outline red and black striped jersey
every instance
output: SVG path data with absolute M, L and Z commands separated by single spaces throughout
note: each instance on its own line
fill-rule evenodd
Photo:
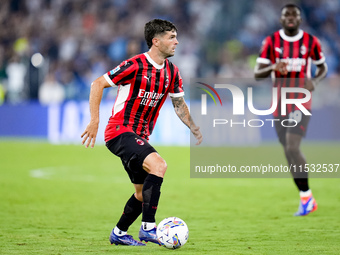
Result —
M 311 63 L 318 65 L 322 64 L 326 61 L 323 53 L 322 53 L 320 41 L 315 37 L 301 30 L 299 30 L 298 34 L 292 37 L 286 35 L 283 29 L 275 32 L 263 41 L 259 56 L 257 59 L 257 63 L 268 64 L 272 64 L 280 62 L 287 62 L 288 75 L 283 75 L 278 71 L 273 72 L 275 81 L 273 86 L 278 87 L 278 106 L 276 112 L 274 112 L 274 116 L 278 116 L 280 111 L 281 103 L 280 96 L 281 94 L 280 87 L 304 87 L 305 79 L 311 78 Z M 303 93 L 289 93 L 286 97 L 291 99 L 304 97 Z M 293 105 L 287 105 L 287 114 L 295 110 Z M 311 109 L 311 99 L 303 105 L 309 110 Z
M 112 111 L 112 113 L 105 131 L 105 141 L 108 141 L 123 132 L 129 131 L 134 132 L 138 135 L 147 139 L 152 132 L 158 117 L 160 109 L 165 101 L 168 94 L 172 97 L 180 97 L 184 96 L 182 80 L 178 68 L 166 58 L 164 65 L 157 65 L 146 52 L 124 61 L 118 66 L 103 76 L 112 87 L 118 86 L 117 96 Z

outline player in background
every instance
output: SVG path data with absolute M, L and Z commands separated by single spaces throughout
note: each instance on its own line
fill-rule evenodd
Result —
M 160 191 L 167 165 L 165 161 L 148 142 L 148 137 L 152 132 L 160 110 L 167 96 L 170 96 L 176 113 L 183 123 L 188 126 L 197 140 L 197 145 L 201 143 L 202 137 L 199 127 L 194 124 L 185 101 L 182 81 L 178 68 L 167 59 L 174 55 L 177 44 L 177 29 L 174 24 L 165 20 L 155 19 L 145 24 L 144 32 L 149 51 L 135 56 L 123 62 L 118 66 L 92 82 L 89 103 L 90 107 L 91 119 L 82 135 L 82 144 L 93 147 L 95 144 L 99 121 L 99 108 L 104 88 L 119 86 L 117 96 L 113 107 L 111 116 L 105 130 L 105 139 L 106 145 L 111 152 L 121 158 L 122 163 L 135 189 L 135 193 L 128 199 L 121 217 L 111 233 L 109 239 L 112 244 L 117 244 L 139 246 L 145 245 L 141 241 L 158 243 L 156 236 L 156 229 L 155 216 L 160 195 Z M 139 233 L 140 241 L 135 240 L 131 235 L 127 235 L 127 229 L 142 213 L 142 223 Z M 118 191 L 113 191 L 113 196 L 120 195 Z
M 315 89 L 320 80 L 326 76 L 327 72 L 327 67 L 319 40 L 315 37 L 305 32 L 299 28 L 301 21 L 300 8 L 294 4 L 287 4 L 281 10 L 281 16 L 280 21 L 283 28 L 264 39 L 254 72 L 256 80 L 265 78 L 272 74 L 275 78 L 274 82 L 274 86 L 278 88 L 278 95 L 280 95 L 280 87 L 301 87 L 311 91 Z M 308 174 L 305 169 L 306 160 L 300 149 L 301 138 L 305 135 L 310 116 L 304 115 L 297 106 L 287 105 L 287 115 L 289 119 L 295 119 L 297 125 L 294 127 L 283 127 L 279 121 L 275 122 L 276 131 L 280 142 L 283 146 L 285 155 L 289 165 L 295 166 L 296 171 L 291 171 L 296 185 L 300 192 L 300 204 L 295 216 L 302 216 L 307 215 L 317 209 L 317 204 L 309 187 L 308 180 Z M 273 113 L 275 118 L 282 120 L 286 116 L 281 116 L 281 101 L 279 98 L 277 107 L 277 111 Z M 313 79 L 310 75 L 311 61 L 316 65 L 317 69 Z M 288 93 L 286 98 L 300 98 L 302 93 Z M 309 112 L 311 109 L 311 100 L 303 105 Z

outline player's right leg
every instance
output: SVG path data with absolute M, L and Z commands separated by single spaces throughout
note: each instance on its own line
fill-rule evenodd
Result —
M 116 244 L 116 245 L 120 244 L 125 245 L 139 246 L 143 246 L 144 244 L 136 240 L 131 236 L 127 234 L 128 229 L 131 224 L 138 218 L 142 211 L 142 200 L 141 196 L 142 184 L 134 184 L 136 192 L 130 198 L 127 202 L 124 208 L 123 213 L 117 224 L 111 233 L 109 239 L 111 244 Z
M 107 146 L 110 151 L 121 159 L 125 169 L 128 174 L 130 179 L 134 186 L 136 191 L 127 202 L 124 208 L 123 213 L 117 224 L 111 233 L 109 239 L 112 244 L 135 245 L 133 246 L 146 245 L 134 239 L 129 235 L 127 235 L 127 231 L 130 226 L 138 217 L 142 212 L 143 197 L 142 194 L 143 184 L 148 174 L 143 168 L 142 164 L 146 156 L 155 151 L 155 150 L 152 146 L 148 144 L 146 140 L 139 137 L 136 134 L 129 132 L 120 135 L 107 142 Z
M 143 243 L 134 239 L 133 238 L 131 235 L 127 235 L 125 231 L 125 234 L 117 235 L 116 232 L 120 232 L 120 230 L 115 231 L 116 227 L 112 230 L 112 231 L 110 235 L 109 239 L 111 243 L 111 244 L 120 245 L 138 246 L 146 246 Z
M 139 232 L 139 237 L 141 241 L 149 242 L 148 241 L 159 244 L 157 239 L 156 232 L 155 214 L 156 214 L 158 203 L 160 196 L 160 191 L 163 180 L 164 175 L 166 171 L 167 167 L 166 163 L 162 157 L 157 153 L 155 152 L 148 155 L 145 159 L 143 163 L 143 168 L 148 174 L 144 181 L 142 194 L 143 196 L 143 204 L 142 221 L 142 225 Z

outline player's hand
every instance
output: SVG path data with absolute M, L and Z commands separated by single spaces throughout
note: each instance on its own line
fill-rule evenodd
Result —
M 307 79 L 305 83 L 304 88 L 310 91 L 310 92 L 314 91 L 315 87 L 314 83 L 311 79 Z
M 201 144 L 201 143 L 203 139 L 202 135 L 200 131 L 200 128 L 197 126 L 193 126 L 192 128 L 191 126 L 191 131 L 193 135 L 194 135 L 197 140 L 196 146 L 197 145 Z
M 83 146 L 85 143 L 85 147 L 88 148 L 91 143 L 91 148 L 93 148 L 95 144 L 97 134 L 98 130 L 98 125 L 100 125 L 96 122 L 91 121 L 87 126 L 84 132 L 82 133 L 81 138 L 83 138 L 82 142 Z
M 287 75 L 288 73 L 287 67 L 287 63 L 283 62 L 279 62 L 275 64 L 273 68 L 274 71 L 278 71 L 279 72 L 283 75 Z

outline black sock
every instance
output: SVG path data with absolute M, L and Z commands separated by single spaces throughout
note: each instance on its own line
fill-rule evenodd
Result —
M 144 181 L 142 193 L 143 195 L 143 210 L 142 221 L 145 222 L 155 222 L 155 216 L 160 196 L 160 190 L 163 180 L 163 178 L 152 174 L 149 174 Z
M 127 202 L 125 206 L 124 211 L 117 225 L 118 228 L 123 231 L 127 231 L 129 227 L 138 217 L 141 214 L 142 210 L 142 202 L 136 199 L 136 198 L 133 194 Z
M 309 190 L 308 179 L 309 178 L 294 178 L 294 181 L 296 185 L 300 192 L 301 191 L 307 191 Z

